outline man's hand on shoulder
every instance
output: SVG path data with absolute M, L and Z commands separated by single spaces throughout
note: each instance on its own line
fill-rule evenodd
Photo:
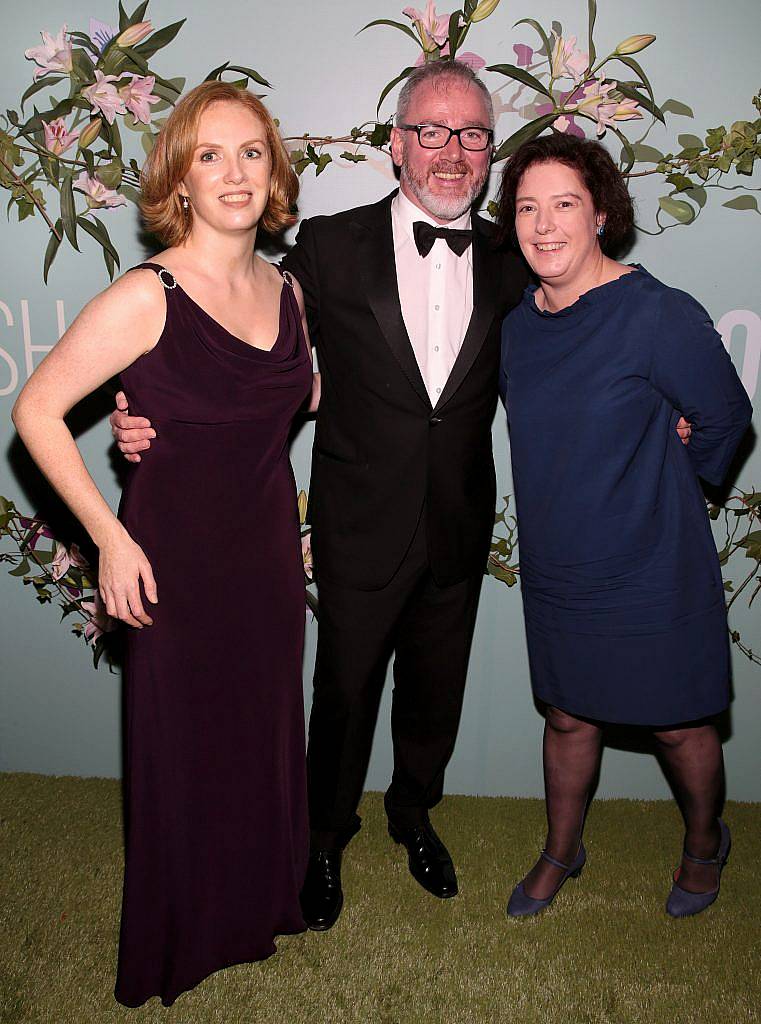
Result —
M 127 461 L 137 463 L 141 461 L 141 457 L 138 453 L 150 449 L 152 439 L 156 437 L 156 432 L 152 428 L 150 420 L 143 417 L 134 417 L 129 415 L 126 395 L 121 391 L 116 394 L 116 408 L 109 418 L 112 432 L 120 450 L 124 455 Z
M 676 429 L 681 441 L 684 445 L 688 445 L 690 443 L 691 425 L 682 415 L 676 425 Z

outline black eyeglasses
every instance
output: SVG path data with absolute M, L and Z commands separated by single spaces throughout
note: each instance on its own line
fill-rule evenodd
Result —
M 490 129 L 479 126 L 468 126 L 457 129 L 452 129 L 444 125 L 432 124 L 413 125 L 409 124 L 402 124 L 397 126 L 400 130 L 409 131 L 414 131 L 422 148 L 431 149 L 440 149 L 445 147 L 453 136 L 457 137 L 462 148 L 469 151 L 482 151 L 488 148 L 493 138 L 494 132 Z

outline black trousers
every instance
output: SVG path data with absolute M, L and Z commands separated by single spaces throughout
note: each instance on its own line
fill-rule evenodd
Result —
M 389 819 L 401 828 L 425 823 L 428 811 L 442 798 L 445 769 L 453 751 L 460 718 L 471 644 L 483 572 L 449 587 L 438 587 L 431 573 L 427 550 L 424 511 L 407 555 L 391 582 L 379 591 L 361 591 L 318 579 L 320 612 L 312 710 L 309 727 L 308 762 L 309 807 L 313 849 L 341 850 L 361 825 L 356 812 L 363 789 L 388 661 L 394 655 L 391 725 L 394 757 L 393 777 L 384 801 Z

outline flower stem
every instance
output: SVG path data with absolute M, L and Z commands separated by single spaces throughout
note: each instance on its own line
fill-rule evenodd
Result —
M 0 163 L 12 177 L 15 183 L 21 187 L 26 192 L 34 206 L 39 210 L 50 229 L 60 243 L 62 240 L 62 236 L 56 229 L 53 223 L 45 210 L 43 205 L 35 195 L 33 191 L 27 184 L 4 159 L 0 156 Z

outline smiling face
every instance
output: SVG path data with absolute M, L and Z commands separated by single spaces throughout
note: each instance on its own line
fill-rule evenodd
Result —
M 271 159 L 264 123 L 242 103 L 220 102 L 208 106 L 199 117 L 196 146 L 193 153 L 191 166 L 179 186 L 180 194 L 188 197 L 193 214 L 193 231 L 205 226 L 224 232 L 250 231 L 256 227 L 267 205 L 270 193 Z
M 441 224 L 456 219 L 468 210 L 483 189 L 490 167 L 491 147 L 479 152 L 463 150 L 457 137 L 452 137 L 444 149 L 426 149 L 421 146 L 415 132 L 393 128 L 391 140 L 392 154 L 395 164 L 401 168 L 400 190 L 417 206 Z M 431 82 L 420 83 L 412 95 L 405 119 L 408 124 L 438 124 L 453 128 L 472 126 L 490 127 L 490 114 L 480 90 L 460 81 L 441 79 L 435 85 Z
M 584 276 L 592 262 L 600 258 L 598 227 L 604 223 L 605 217 L 595 211 L 592 197 L 575 169 L 556 161 L 532 164 L 520 179 L 515 200 L 515 231 L 523 254 L 532 269 L 540 279 L 558 285 L 567 285 Z

